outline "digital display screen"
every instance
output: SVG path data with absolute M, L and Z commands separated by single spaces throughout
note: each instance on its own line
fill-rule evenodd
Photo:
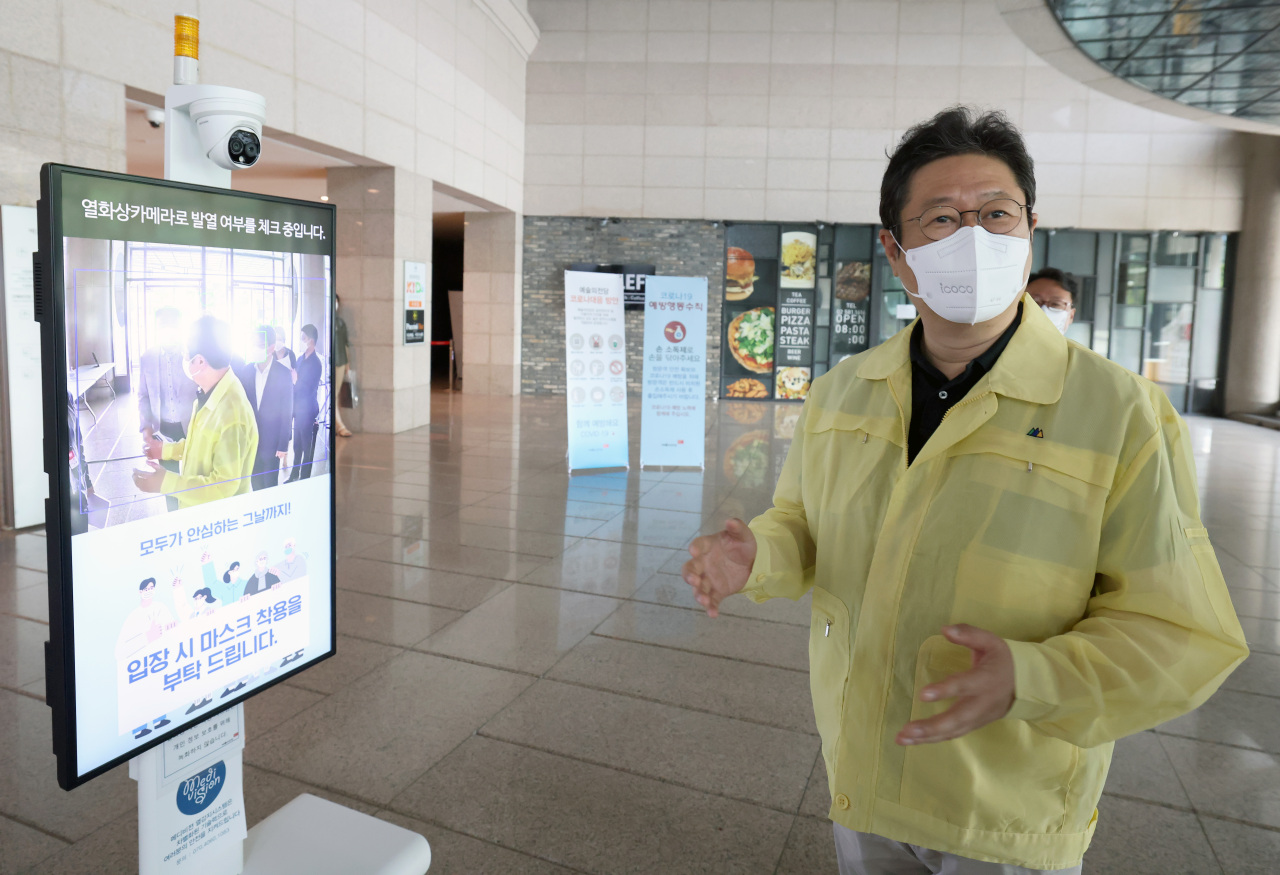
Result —
M 334 652 L 334 589 L 332 438 L 333 207 L 47 164 L 42 175 L 40 278 L 37 305 L 42 331 L 49 508 L 51 613 L 49 693 L 61 785 L 71 787 Z

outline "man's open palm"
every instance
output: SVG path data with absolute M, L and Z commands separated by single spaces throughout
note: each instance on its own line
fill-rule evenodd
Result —
M 696 539 L 688 548 L 692 558 L 682 567 L 682 576 L 694 589 L 696 600 L 705 608 L 710 617 L 718 617 L 718 605 L 726 597 L 742 590 L 747 582 L 756 557 L 757 547 L 755 537 L 745 523 L 737 519 L 730 519 L 721 533 Z

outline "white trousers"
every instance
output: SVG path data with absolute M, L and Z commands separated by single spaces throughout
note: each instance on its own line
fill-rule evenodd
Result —
M 857 832 L 833 823 L 835 841 L 840 875 L 1081 875 L 1081 866 L 1051 870 L 1032 869 L 1013 865 L 984 862 L 894 841 L 875 835 Z

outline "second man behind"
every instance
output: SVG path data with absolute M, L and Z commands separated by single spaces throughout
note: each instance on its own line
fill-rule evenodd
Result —
M 253 468 L 252 489 L 258 490 L 278 485 L 280 464 L 287 461 L 292 428 L 293 410 L 293 394 L 292 375 L 288 366 L 277 360 L 275 331 L 269 326 L 263 325 L 256 329 L 254 349 L 256 360 L 246 364 L 236 371 L 255 413 L 259 439 Z

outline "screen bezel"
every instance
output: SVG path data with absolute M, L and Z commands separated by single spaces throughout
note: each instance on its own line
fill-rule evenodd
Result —
M 336 483 L 332 435 L 329 448 L 330 470 L 329 506 L 330 516 L 330 649 L 262 684 L 210 707 L 195 719 L 177 720 L 119 757 L 80 773 L 77 735 L 71 525 L 69 452 L 70 432 L 67 397 L 65 284 L 61 203 L 63 174 L 72 174 L 118 180 L 155 186 L 326 210 L 330 213 L 329 259 L 331 300 L 336 290 L 336 205 L 55 164 L 44 164 L 41 170 L 41 195 L 37 208 L 39 250 L 35 256 L 35 317 L 40 324 L 44 403 L 45 469 L 49 478 L 49 496 L 46 500 L 46 526 L 49 603 L 49 641 L 45 643 L 46 704 L 52 709 L 53 743 L 59 786 L 68 791 L 261 693 L 336 654 L 337 637 L 336 606 Z M 329 422 L 334 423 L 338 391 L 332 387 L 329 394 Z M 332 353 L 334 317 L 328 321 L 328 348 Z

